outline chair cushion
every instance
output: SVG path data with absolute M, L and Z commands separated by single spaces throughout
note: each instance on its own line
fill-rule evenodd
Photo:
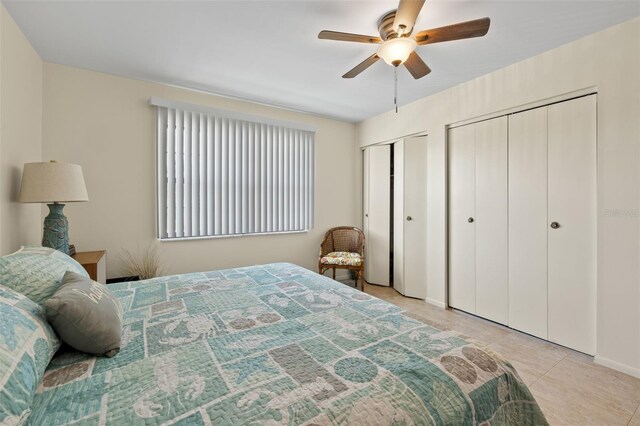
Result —
M 321 258 L 321 263 L 324 264 L 331 265 L 354 266 L 359 266 L 362 264 L 362 260 L 360 254 L 356 253 L 346 252 L 332 252 L 327 254 Z

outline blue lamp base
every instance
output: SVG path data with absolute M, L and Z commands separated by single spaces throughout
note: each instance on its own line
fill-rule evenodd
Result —
M 47 204 L 50 211 L 44 220 L 44 225 L 42 243 L 43 246 L 52 248 L 69 255 L 68 222 L 63 213 L 64 204 L 54 203 L 52 204 Z

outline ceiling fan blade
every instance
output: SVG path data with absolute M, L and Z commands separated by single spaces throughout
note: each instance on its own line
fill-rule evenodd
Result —
M 399 5 L 394 18 L 393 27 L 394 31 L 399 35 L 410 34 L 415 24 L 417 18 L 426 0 L 400 0 Z
M 408 58 L 404 63 L 405 66 L 414 78 L 415 79 L 419 79 L 425 76 L 431 72 L 431 69 L 427 65 L 420 57 L 416 52 L 412 52 Z
M 373 36 L 364 35 L 348 33 L 334 31 L 322 30 L 318 35 L 318 39 L 325 39 L 332 40 L 353 42 L 366 43 L 382 43 L 381 38 Z
M 488 32 L 490 24 L 490 18 L 486 17 L 481 19 L 474 20 L 423 31 L 419 32 L 415 37 L 418 45 L 422 45 L 457 40 L 484 36 Z
M 352 78 L 358 75 L 376 62 L 380 59 L 376 53 L 372 55 L 359 64 L 342 76 L 342 78 Z

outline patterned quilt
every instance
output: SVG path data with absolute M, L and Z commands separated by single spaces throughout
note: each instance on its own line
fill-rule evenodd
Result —
M 115 358 L 93 357 L 67 349 L 54 357 L 37 392 L 28 422 L 34 425 L 80 424 L 93 425 L 173 424 L 186 425 L 295 425 L 300 424 L 407 425 L 546 424 L 546 420 L 526 386 L 509 363 L 449 333 L 438 330 L 403 315 L 400 308 L 294 265 L 282 263 L 218 271 L 171 276 L 144 281 L 109 285 L 125 307 L 123 348 Z

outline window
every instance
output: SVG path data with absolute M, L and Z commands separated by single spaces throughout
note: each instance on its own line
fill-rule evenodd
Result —
M 151 103 L 157 107 L 157 211 L 158 237 L 163 240 L 287 232 L 299 232 L 308 230 L 313 226 L 314 194 L 314 130 L 299 125 L 263 119 L 152 98 Z

